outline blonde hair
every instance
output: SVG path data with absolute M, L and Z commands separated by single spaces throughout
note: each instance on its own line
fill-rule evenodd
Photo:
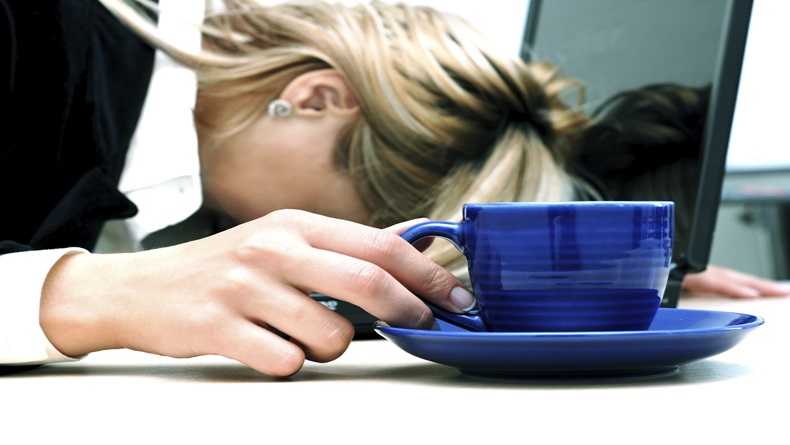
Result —
M 527 64 L 517 57 L 500 55 L 469 23 L 451 14 L 443 14 L 431 8 L 376 2 L 351 6 L 318 2 L 305 2 L 266 6 L 243 0 L 227 0 L 224 11 L 209 12 L 203 26 L 205 52 L 194 54 L 182 51 L 157 38 L 154 28 L 122 0 L 102 0 L 111 10 L 150 41 L 198 71 L 200 102 L 243 98 L 250 105 L 226 122 L 203 122 L 222 134 L 254 120 L 291 79 L 305 72 L 332 67 L 346 78 L 362 113 L 345 132 L 337 150 L 338 166 L 351 174 L 372 216 L 371 225 L 382 226 L 421 216 L 445 220 L 458 220 L 463 202 L 571 200 L 588 186 L 565 171 L 565 161 L 571 156 L 580 130 L 590 123 L 579 107 L 566 105 L 568 89 L 581 88 L 548 64 Z M 466 262 L 450 244 L 435 243 L 426 253 L 438 262 L 462 275 Z

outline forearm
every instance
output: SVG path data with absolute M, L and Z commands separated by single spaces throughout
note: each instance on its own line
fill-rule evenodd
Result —
M 52 266 L 64 255 L 86 252 L 80 249 L 59 249 L 51 250 L 23 252 L 0 255 L 0 281 L 2 288 L 0 295 L 0 364 L 36 364 L 74 360 L 76 359 L 63 354 L 52 345 L 42 330 L 39 321 L 39 312 L 42 288 Z
M 217 354 L 240 361 L 264 373 L 275 376 L 288 376 L 298 371 L 306 359 L 321 362 L 332 361 L 346 350 L 354 334 L 352 323 L 308 297 L 311 291 L 340 296 L 394 326 L 428 328 L 434 323 L 430 310 L 415 293 L 447 310 L 462 311 L 470 302 L 455 303 L 455 296 L 464 284 L 402 239 L 397 228 L 383 230 L 299 211 L 281 211 L 202 239 L 172 246 L 132 253 L 60 255 L 42 273 L 35 291 L 40 293 L 40 338 L 47 340 L 66 356 L 78 356 L 99 350 L 124 348 L 175 357 Z
M 120 291 L 123 286 L 102 260 L 102 255 L 91 254 L 89 255 L 66 255 L 54 264 L 44 282 L 41 293 L 40 320 L 41 329 L 53 345 L 64 354 L 70 356 L 81 356 L 92 352 L 109 349 L 117 349 L 121 347 L 114 336 L 118 331 L 113 323 L 117 317 L 113 311 L 118 309 L 118 299 L 113 296 Z

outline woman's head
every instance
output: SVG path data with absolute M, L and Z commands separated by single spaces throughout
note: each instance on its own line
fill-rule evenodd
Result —
M 585 132 L 579 149 L 578 174 L 591 178 L 598 186 L 602 197 L 613 200 L 669 200 L 675 202 L 675 246 L 687 245 L 700 181 L 702 148 L 710 94 L 710 85 L 695 87 L 671 83 L 647 85 L 637 89 L 622 91 L 609 98 L 593 112 L 595 121 Z M 684 254 L 683 249 L 677 249 L 676 254 Z
M 198 69 L 200 86 L 198 121 L 203 133 L 219 144 L 265 117 L 266 106 L 284 92 L 295 78 L 314 71 L 332 70 L 345 80 L 359 113 L 339 130 L 332 156 L 336 168 L 351 180 L 360 200 L 369 212 L 369 224 L 383 226 L 420 216 L 457 220 L 462 202 L 549 200 L 573 199 L 577 184 L 563 167 L 580 129 L 588 124 L 585 115 L 563 103 L 574 84 L 561 78 L 553 66 L 526 64 L 517 57 L 499 54 L 462 19 L 427 8 L 376 2 L 351 6 L 313 2 L 262 7 L 243 0 L 231 0 L 224 11 L 208 16 L 204 35 L 205 57 L 178 54 Z M 216 113 L 217 108 L 231 112 Z

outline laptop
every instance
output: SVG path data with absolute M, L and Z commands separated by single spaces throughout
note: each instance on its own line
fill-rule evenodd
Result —
M 699 155 L 698 181 L 688 215 L 677 215 L 688 222 L 688 236 L 674 246 L 672 269 L 661 307 L 677 307 L 686 274 L 704 271 L 708 264 L 721 196 L 728 148 L 753 0 L 652 0 L 636 2 L 632 0 L 529 0 L 522 44 L 522 58 L 538 58 L 560 65 L 566 73 L 583 81 L 588 89 L 589 106 L 594 107 L 618 92 L 656 83 L 673 82 L 691 85 L 710 85 L 710 96 Z M 325 295 L 314 294 L 313 298 L 351 320 L 360 339 L 373 335 L 374 317 L 355 306 Z M 665 200 L 661 197 L 651 196 L 639 199 Z M 500 12 L 507 15 L 504 7 Z
M 672 270 L 661 307 L 677 307 L 686 274 L 704 271 L 708 264 L 721 197 L 728 149 L 753 2 L 749 0 L 653 0 L 636 2 L 632 0 L 530 0 L 522 48 L 522 57 L 545 60 L 559 65 L 570 76 L 579 78 L 587 87 L 589 106 L 594 107 L 619 92 L 659 83 L 678 83 L 695 87 L 710 85 L 710 95 L 698 160 L 699 179 L 686 215 L 675 215 L 688 223 L 687 235 L 674 245 Z M 638 199 L 663 200 L 669 197 L 646 196 Z

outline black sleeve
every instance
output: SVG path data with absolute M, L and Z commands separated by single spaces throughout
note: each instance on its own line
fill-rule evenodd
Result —
M 130 217 L 136 213 L 136 208 L 117 189 L 127 150 L 142 109 L 153 65 L 154 50 L 127 29 L 96 0 L 0 0 L 0 91 L 0 112 L 5 117 L 0 125 L 0 220 L 0 254 L 22 250 L 70 247 L 92 249 L 104 222 L 109 219 Z
M 14 62 L 13 51 L 14 45 L 13 40 L 14 34 L 13 23 L 10 16 L 11 12 L 6 0 L 0 0 L 0 57 L 2 57 L 0 65 L 0 104 L 8 103 L 9 97 L 13 82 Z

